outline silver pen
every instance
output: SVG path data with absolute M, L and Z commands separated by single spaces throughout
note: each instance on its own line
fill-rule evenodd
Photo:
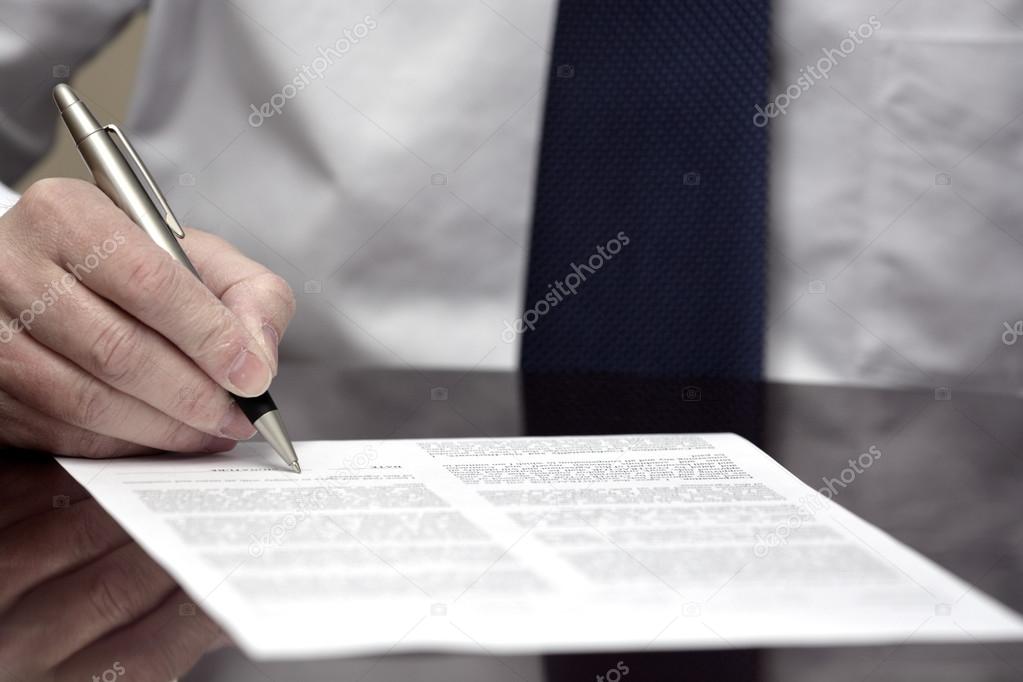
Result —
M 117 126 L 111 125 L 101 126 L 73 89 L 65 84 L 58 84 L 53 90 L 53 98 L 70 133 L 97 186 L 163 249 L 198 278 L 198 273 L 179 244 L 185 234 L 161 192 L 133 147 Z M 234 396 L 236 402 L 253 425 L 293 471 L 301 472 L 296 453 L 277 408 L 269 392 L 253 398 Z M 143 186 L 139 174 L 149 188 L 149 193 Z

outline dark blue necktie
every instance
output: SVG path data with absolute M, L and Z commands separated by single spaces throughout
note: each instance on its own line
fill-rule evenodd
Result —
M 524 316 L 517 326 L 523 331 L 522 366 L 528 372 L 606 372 L 675 377 L 760 378 L 763 355 L 767 131 L 753 123 L 754 106 L 765 100 L 769 71 L 769 0 L 659 0 L 628 2 L 621 0 L 561 0 L 547 97 Z

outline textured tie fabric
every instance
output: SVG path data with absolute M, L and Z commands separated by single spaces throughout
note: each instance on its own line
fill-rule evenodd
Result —
M 651 0 L 643 3 L 617 0 L 561 0 L 546 105 L 524 314 L 514 327 L 522 334 L 522 367 L 529 372 L 605 372 L 674 377 L 760 378 L 763 358 L 767 132 L 753 122 L 754 106 L 766 100 L 769 71 L 769 0 Z

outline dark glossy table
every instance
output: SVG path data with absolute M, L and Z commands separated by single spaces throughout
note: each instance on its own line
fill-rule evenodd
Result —
M 877 447 L 884 455 L 846 487 L 835 487 L 835 500 L 1016 610 L 1023 608 L 1023 400 L 937 388 L 904 390 L 688 381 L 666 381 L 611 377 L 521 377 L 513 374 L 409 371 L 343 372 L 318 366 L 292 365 L 284 368 L 273 389 L 295 439 L 449 437 L 709 431 L 734 431 L 748 437 L 815 489 L 839 475 L 858 454 Z M 207 655 L 189 675 L 188 680 L 377 680 L 414 679 L 573 680 L 618 679 L 606 673 L 622 661 L 630 668 L 625 680 L 874 681 L 890 680 L 1023 681 L 1023 644 L 954 644 L 658 653 L 627 651 L 604 655 L 529 657 L 406 656 L 309 663 L 252 664 L 233 649 Z M 52 468 L 39 463 L 39 485 L 52 485 Z

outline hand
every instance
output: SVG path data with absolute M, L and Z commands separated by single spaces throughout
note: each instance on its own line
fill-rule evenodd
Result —
M 206 652 L 229 643 L 228 638 L 64 471 L 55 464 L 14 455 L 0 471 L 0 485 L 8 498 L 0 509 L 0 646 L 0 682 L 23 682 L 41 680 L 149 680 L 163 682 L 183 674 Z
M 29 448 L 61 454 L 100 457 L 161 451 L 212 452 L 230 449 L 236 441 L 254 436 L 254 429 L 227 393 L 253 397 L 265 391 L 277 369 L 277 346 L 294 312 L 294 297 L 285 281 L 216 237 L 193 229 L 182 244 L 207 287 L 156 245 L 93 185 L 76 180 L 50 179 L 35 183 L 0 220 L 0 445 Z

